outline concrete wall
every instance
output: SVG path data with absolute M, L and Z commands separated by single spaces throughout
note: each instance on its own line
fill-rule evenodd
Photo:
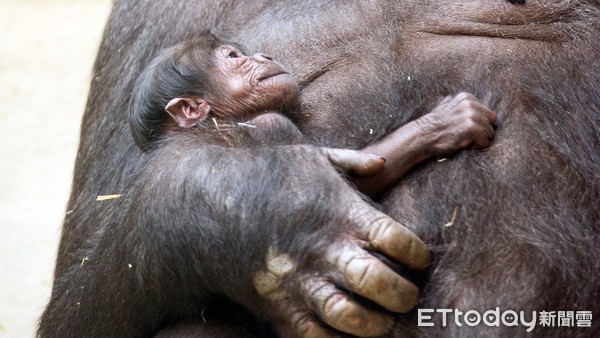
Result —
M 92 64 L 110 7 L 110 0 L 0 0 L 0 337 L 33 337 L 36 323 L 50 295 L 54 263 L 60 232 L 60 228 L 68 197 L 79 135 L 79 127 L 87 94 Z

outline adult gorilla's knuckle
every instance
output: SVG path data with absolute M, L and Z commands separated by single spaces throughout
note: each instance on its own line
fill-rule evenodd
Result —
M 427 266 L 429 266 L 431 257 L 429 252 L 427 248 L 421 240 L 414 236 L 406 236 L 404 239 L 405 244 L 407 247 L 408 257 L 413 257 L 412 263 L 411 265 L 416 268 L 424 268 Z M 419 264 L 416 263 L 419 262 Z
M 279 253 L 276 249 L 270 248 L 268 252 L 266 261 L 267 265 L 266 267 L 268 271 L 277 277 L 283 278 L 291 273 L 296 267 L 296 261 L 291 258 L 288 253 Z
M 329 294 L 323 303 L 323 309 L 322 309 L 327 316 L 333 319 L 338 319 L 342 315 L 349 306 L 349 302 L 346 296 L 339 292 L 333 292 Z
M 352 202 L 349 206 L 350 213 L 348 218 L 352 220 L 357 224 L 362 226 L 366 225 L 367 226 L 372 226 L 374 217 L 373 210 L 365 204 L 365 202 L 361 199 L 358 198 Z
M 369 314 L 356 304 L 352 303 L 345 295 L 339 294 L 332 294 L 325 304 L 325 311 L 328 323 L 336 328 L 343 328 L 344 331 L 355 334 L 360 334 L 372 325 Z
M 388 216 L 383 215 L 378 217 L 373 221 L 368 237 L 369 241 L 374 245 L 379 244 L 383 240 L 392 232 L 394 227 L 398 225 Z
M 357 255 L 351 258 L 347 263 L 345 270 L 346 275 L 348 280 L 347 281 L 350 285 L 357 289 L 361 289 L 365 288 L 372 276 L 374 272 L 373 270 L 375 266 L 373 262 L 369 257 Z
M 310 337 L 314 335 L 310 334 L 314 331 L 314 327 L 316 324 L 311 313 L 303 310 L 295 310 L 291 315 L 291 324 L 297 333 L 302 337 Z
M 327 281 L 321 279 L 305 278 L 302 282 L 307 289 L 309 294 L 313 299 L 317 299 L 321 297 L 321 296 L 329 287 L 329 285 Z
M 253 282 L 256 291 L 262 296 L 266 296 L 278 290 L 282 281 L 276 276 L 272 274 L 265 271 L 262 271 L 254 275 Z

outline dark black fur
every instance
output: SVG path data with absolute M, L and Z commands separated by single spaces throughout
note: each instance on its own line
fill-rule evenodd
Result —
M 268 243 L 284 249 L 300 262 L 300 269 L 327 270 L 326 266 L 308 266 L 342 232 L 350 229 L 346 217 L 351 190 L 313 149 L 301 146 L 234 149 L 203 143 L 201 137 L 179 134 L 150 156 L 143 157 L 129 133 L 124 110 L 138 75 L 158 50 L 185 38 L 189 32 L 208 30 L 281 59 L 302 84 L 302 111 L 294 119 L 304 133 L 317 145 L 358 148 L 373 142 L 398 126 L 421 115 L 445 95 L 469 90 L 500 115 L 496 142 L 486 151 L 466 151 L 447 161 L 425 163 L 380 200 L 385 211 L 414 230 L 431 245 L 436 257 L 422 295 L 422 308 L 543 310 L 590 310 L 594 313 L 593 328 L 535 328 L 535 336 L 591 336 L 599 330 L 600 298 L 600 71 L 600 6 L 597 1 L 552 2 L 539 0 L 516 6 L 503 2 L 410 1 L 341 2 L 171 1 L 116 1 L 94 69 L 94 76 L 83 124 L 72 192 L 57 261 L 53 294 L 39 326 L 39 336 L 148 336 L 183 318 L 217 317 L 237 323 L 250 333 L 269 336 L 269 328 L 256 321 L 234 317 L 244 312 L 219 299 L 226 296 L 261 318 L 269 318 L 269 306 L 252 291 L 251 275 L 262 267 Z M 397 334 L 525 336 L 525 328 L 449 327 L 418 328 L 413 313 L 400 317 Z M 456 22 L 492 24 L 505 15 L 513 22 L 484 32 L 451 26 Z M 96 195 L 123 193 L 122 199 L 96 202 Z
M 184 96 L 195 96 L 206 97 L 215 86 L 210 81 L 208 68 L 212 61 L 212 51 L 220 45 L 225 43 L 211 34 L 202 34 L 197 37 L 161 51 L 159 55 L 153 59 L 149 66 L 145 69 L 136 81 L 129 106 L 129 122 L 134 140 L 144 150 L 151 149 L 154 142 L 158 140 L 163 133 L 164 123 L 168 116 L 165 108 L 171 99 Z

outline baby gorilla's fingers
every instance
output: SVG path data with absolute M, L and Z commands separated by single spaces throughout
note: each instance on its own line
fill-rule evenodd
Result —
M 493 126 L 495 125 L 498 118 L 495 112 L 482 104 L 478 107 L 481 112 L 481 117 L 486 120 L 481 123 L 482 127 L 483 125 L 480 138 L 475 139 L 474 143 L 477 148 L 484 148 L 488 146 L 494 137 L 495 131 Z
M 495 133 L 493 125 L 496 123 L 497 117 L 496 113 L 479 102 L 474 100 L 470 101 L 464 100 L 466 108 L 468 107 L 470 114 L 467 115 L 466 121 L 470 121 L 470 127 L 467 129 L 471 130 L 472 136 L 471 134 L 472 143 L 478 148 L 484 148 L 488 146 L 493 138 Z
M 321 148 L 321 150 L 328 159 L 332 165 L 336 166 L 346 174 L 352 177 L 366 177 L 375 174 L 384 168 L 385 163 L 385 159 L 379 155 L 366 153 L 355 150 L 331 148 Z
M 488 147 L 491 141 L 494 137 L 494 132 L 495 134 L 494 128 L 489 124 L 484 124 L 478 132 L 474 137 L 473 144 L 474 142 L 475 147 L 480 149 Z
M 483 104 L 472 94 L 464 92 L 462 92 L 457 95 L 453 99 L 451 104 L 453 104 L 453 109 L 475 112 L 480 115 L 485 119 L 481 121 L 482 124 L 491 125 L 495 125 L 497 121 L 497 114 L 492 110 Z
M 424 140 L 425 148 L 432 149 L 434 154 L 443 155 L 449 154 L 466 147 L 473 145 L 478 148 L 485 148 L 489 145 L 494 136 L 494 125 L 497 119 L 496 113 L 477 100 L 472 94 L 463 92 L 455 96 L 450 100 L 446 99 L 441 102 L 432 112 L 414 121 L 417 126 L 421 129 L 421 134 L 420 139 Z

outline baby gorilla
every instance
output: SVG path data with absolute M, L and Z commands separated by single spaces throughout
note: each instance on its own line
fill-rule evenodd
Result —
M 283 115 L 293 109 L 297 109 L 297 101 L 300 93 L 297 83 L 284 67 L 274 61 L 270 56 L 260 53 L 249 56 L 238 46 L 207 33 L 169 48 L 158 55 L 138 78 L 129 108 L 129 122 L 134 139 L 142 150 L 148 151 L 160 146 L 161 140 L 171 134 L 188 131 L 197 133 L 209 142 L 229 146 L 245 146 L 302 143 L 302 135 L 295 125 Z M 376 194 L 394 183 L 412 167 L 431 156 L 451 153 L 461 148 L 474 144 L 478 147 L 487 147 L 494 134 L 493 124 L 496 120 L 496 114 L 478 102 L 471 94 L 462 93 L 453 97 L 447 96 L 428 114 L 399 128 L 377 143 L 359 151 L 340 149 L 322 149 L 332 163 L 347 173 L 362 192 L 369 194 Z
M 256 138 L 270 139 L 269 131 L 277 131 L 282 128 L 293 141 L 301 139 L 301 134 L 293 123 L 279 113 L 285 112 L 296 103 L 299 93 L 297 83 L 284 67 L 273 61 L 271 57 L 260 53 L 247 57 L 238 46 L 221 40 L 211 34 L 207 33 L 164 50 L 155 58 L 138 79 L 130 106 L 130 125 L 134 139 L 141 149 L 147 151 L 156 147 L 160 138 L 171 133 L 193 128 L 205 129 L 207 133 L 217 130 L 221 136 L 233 136 L 231 130 L 250 129 L 262 129 L 251 134 Z M 259 117 L 268 113 L 269 118 Z

